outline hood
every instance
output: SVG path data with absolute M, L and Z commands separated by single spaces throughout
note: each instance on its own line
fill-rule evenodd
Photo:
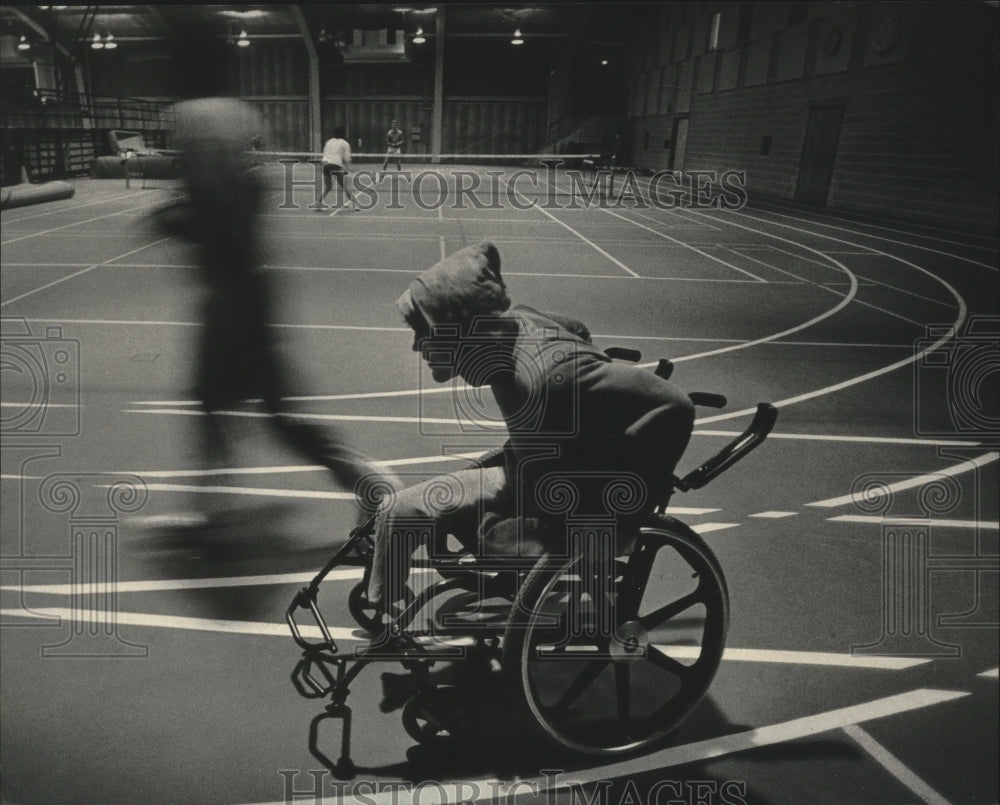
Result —
M 510 307 L 510 299 L 500 273 L 500 256 L 494 244 L 486 242 L 461 249 L 420 274 L 395 304 L 411 327 L 419 322 L 418 310 L 428 324 L 462 324 L 470 322 L 476 317 L 502 313 Z

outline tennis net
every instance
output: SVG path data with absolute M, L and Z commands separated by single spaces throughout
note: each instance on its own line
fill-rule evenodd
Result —
M 355 153 L 342 178 L 360 208 L 422 208 L 527 209 L 536 205 L 556 207 L 581 207 L 618 200 L 630 190 L 625 179 L 630 169 L 596 153 L 558 154 L 409 154 Z M 321 205 L 338 206 L 348 201 L 335 176 L 325 176 L 321 153 L 287 151 L 248 151 L 248 162 L 270 192 L 279 194 L 283 210 Z M 159 164 L 139 158 L 128 161 L 126 182 L 140 181 L 140 187 L 173 185 L 177 178 L 142 170 Z

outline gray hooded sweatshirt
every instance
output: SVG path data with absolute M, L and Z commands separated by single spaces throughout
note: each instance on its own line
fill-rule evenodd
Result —
M 500 272 L 500 254 L 491 242 L 461 249 L 416 277 L 396 305 L 418 333 L 428 325 L 452 329 L 447 337 L 457 356 L 457 372 L 472 385 L 489 385 L 507 425 L 509 440 L 504 448 L 505 466 L 514 509 L 519 516 L 643 518 L 664 499 L 672 472 L 687 445 L 695 418 L 691 401 L 678 387 L 635 365 L 616 362 L 591 343 L 587 327 L 577 320 L 512 304 Z

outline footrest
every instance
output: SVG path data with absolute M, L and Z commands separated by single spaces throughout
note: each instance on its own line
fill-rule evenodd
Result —
M 308 651 L 325 650 L 334 654 L 338 653 L 338 648 L 316 604 L 316 589 L 312 587 L 304 587 L 297 593 L 286 612 L 286 621 L 289 626 L 294 640 L 302 648 Z M 301 608 L 310 610 L 323 637 L 322 641 L 309 641 L 303 637 L 294 616 L 296 610 Z

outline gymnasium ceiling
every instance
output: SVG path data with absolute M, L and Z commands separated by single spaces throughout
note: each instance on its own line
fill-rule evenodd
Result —
M 630 6 L 651 8 L 654 4 L 604 3 L 540 3 L 531 6 L 487 3 L 401 4 L 356 4 L 339 2 L 290 5 L 219 6 L 174 4 L 150 5 L 52 6 L 0 5 L 0 20 L 4 34 L 25 35 L 38 44 L 54 37 L 61 50 L 82 56 L 96 33 L 103 38 L 110 32 L 119 44 L 153 42 L 183 34 L 185 27 L 195 22 L 212 23 L 226 36 L 245 30 L 252 43 L 253 38 L 302 38 L 304 29 L 318 46 L 335 47 L 350 37 L 351 30 L 404 30 L 408 43 L 420 27 L 432 44 L 438 8 L 445 8 L 447 37 L 509 38 L 519 28 L 525 40 L 537 38 L 574 37 L 596 44 L 624 44 L 628 14 L 623 12 Z

